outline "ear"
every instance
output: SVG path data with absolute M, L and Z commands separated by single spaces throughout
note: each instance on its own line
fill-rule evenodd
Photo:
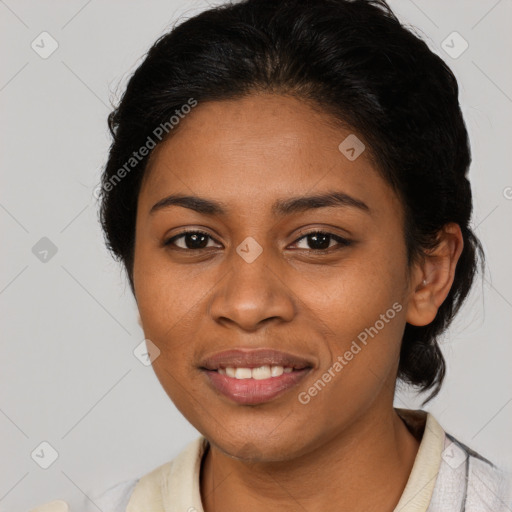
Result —
M 463 249 L 463 238 L 459 224 L 455 223 L 450 223 L 445 225 L 438 235 L 439 245 L 427 253 L 420 263 L 415 264 L 411 273 L 410 296 L 405 320 L 410 324 L 417 326 L 427 325 L 434 320 L 439 308 L 449 294 L 454 278 L 456 266 Z

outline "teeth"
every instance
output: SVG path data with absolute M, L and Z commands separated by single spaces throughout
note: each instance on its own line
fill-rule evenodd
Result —
M 234 376 L 238 379 L 248 379 L 252 377 L 252 370 L 248 368 L 237 368 L 236 367 Z
M 281 366 L 272 366 L 270 372 L 271 370 L 271 375 L 272 377 L 276 377 L 282 375 L 284 371 L 283 367 Z
M 251 374 L 253 379 L 260 380 L 267 379 L 271 377 L 271 370 L 270 366 L 266 365 L 260 367 L 252 369 Z
M 261 380 L 279 376 L 285 373 L 291 373 L 294 369 L 290 367 L 264 365 L 253 369 L 241 367 L 235 368 L 234 367 L 218 368 L 218 373 L 230 377 L 242 380 L 252 378 L 256 380 Z

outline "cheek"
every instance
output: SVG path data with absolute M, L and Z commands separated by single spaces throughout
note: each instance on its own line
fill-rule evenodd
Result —
M 308 301 L 307 305 L 319 322 L 328 327 L 327 342 L 327 350 L 323 363 L 323 371 L 329 370 L 337 361 L 333 389 L 339 386 L 343 393 L 362 393 L 365 389 L 369 394 L 384 379 L 390 379 L 398 363 L 400 345 L 405 325 L 405 309 L 403 292 L 405 283 L 405 255 L 401 253 L 399 247 L 393 257 L 385 255 L 387 251 L 377 248 L 372 251 L 366 251 L 346 262 L 333 273 L 331 279 L 324 281 L 321 287 L 308 285 L 310 287 L 304 294 Z
M 179 269 L 170 263 L 165 251 L 160 248 L 156 249 L 141 242 L 136 246 L 134 264 L 134 281 L 136 298 L 146 337 L 154 337 L 162 342 L 171 343 L 179 334 L 184 325 L 189 323 L 205 290 L 207 273 L 200 274 L 193 271 L 192 266 L 188 266 L 184 269 Z
M 312 425 L 322 429 L 322 418 L 328 417 L 333 426 L 342 424 L 359 415 L 378 399 L 393 396 L 400 350 L 400 344 L 405 323 L 404 309 L 399 301 L 392 302 L 392 295 L 385 291 L 378 291 L 372 288 L 372 294 L 365 294 L 363 289 L 348 295 L 349 299 L 340 296 L 339 306 L 325 316 L 329 331 L 321 367 L 312 381 L 302 389 L 301 403 L 308 402 L 304 414 L 311 416 Z
M 374 247 L 364 248 L 345 259 L 327 273 L 314 279 L 301 278 L 300 292 L 309 309 L 323 322 L 327 323 L 330 328 L 330 334 L 345 340 L 349 337 L 355 337 L 366 328 L 373 326 L 396 302 L 403 306 L 405 283 L 405 258 L 398 247 L 395 254 L 389 257 L 384 249 L 374 244 Z M 391 324 L 395 324 L 395 335 L 397 334 L 396 326 L 400 321 L 395 320 L 398 306 L 386 318 L 392 316 L 392 322 L 386 323 L 386 330 L 391 334 Z
M 194 404 L 189 395 L 200 394 L 195 367 L 196 362 L 197 340 L 202 340 L 210 327 L 204 311 L 204 299 L 214 288 L 220 277 L 196 268 L 192 264 L 179 267 L 171 264 L 164 250 L 152 248 L 148 243 L 145 247 L 142 243 L 135 249 L 134 280 L 137 302 L 143 326 L 145 337 L 153 342 L 160 350 L 160 355 L 152 362 L 153 369 L 164 389 L 178 408 L 187 416 L 187 410 Z

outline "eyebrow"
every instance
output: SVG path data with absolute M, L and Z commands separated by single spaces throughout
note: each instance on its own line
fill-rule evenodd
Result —
M 335 191 L 316 195 L 294 197 L 275 201 L 271 210 L 274 216 L 283 216 L 318 208 L 331 207 L 349 207 L 357 209 L 370 214 L 370 208 L 362 201 L 342 192 Z M 215 215 L 220 216 L 227 215 L 231 209 L 224 203 L 219 201 L 194 196 L 178 194 L 172 194 L 158 201 L 150 210 L 151 215 L 160 210 L 173 206 L 179 206 L 190 209 L 202 214 L 214 216 Z

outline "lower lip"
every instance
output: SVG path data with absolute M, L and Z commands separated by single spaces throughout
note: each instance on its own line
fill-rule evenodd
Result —
M 310 370 L 309 368 L 299 370 L 295 370 L 289 373 L 283 373 L 281 376 L 258 380 L 254 379 L 238 379 L 219 374 L 217 371 L 209 370 L 203 370 L 208 377 L 210 382 L 216 390 L 237 403 L 249 405 L 258 404 L 270 401 L 298 384 Z

